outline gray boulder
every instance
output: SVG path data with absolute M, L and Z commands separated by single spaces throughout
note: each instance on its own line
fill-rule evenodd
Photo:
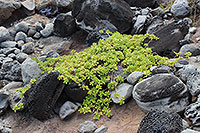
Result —
M 59 115 L 62 120 L 66 118 L 70 115 L 78 110 L 78 106 L 75 104 L 69 101 L 66 101 L 61 107 L 59 113 Z
M 0 43 L 0 47 L 3 48 L 9 48 L 16 47 L 17 43 L 14 41 L 7 41 Z
M 186 84 L 188 89 L 192 95 L 192 96 L 196 96 L 200 94 L 200 69 L 198 69 L 194 72 L 196 73 L 192 73 L 188 76 L 187 81 L 187 83 Z
M 71 35 L 72 34 L 76 31 L 76 26 L 75 19 L 71 16 L 67 14 L 62 14 L 58 15 L 54 22 L 54 32 L 59 35 L 64 37 L 67 36 Z
M 133 85 L 131 85 L 127 83 L 123 83 L 118 86 L 117 87 L 115 90 L 111 92 L 111 96 L 110 96 L 113 102 L 117 104 L 119 104 L 120 100 L 124 97 L 126 101 L 131 97 L 131 93 L 133 89 Z M 116 95 L 118 96 L 115 96 Z
M 4 27 L 2 25 L 0 28 L 0 42 L 2 42 L 8 39 L 9 39 L 10 35 L 9 31 L 7 31 L 9 30 Z M 0 0 L 0 2 L 1 2 L 1 1 Z M 1 20 L 0 19 L 0 21 L 1 21 Z
M 17 33 L 15 37 L 15 41 L 17 41 L 21 40 L 25 42 L 26 42 L 27 36 L 25 33 L 20 31 L 20 32 Z
M 144 73 L 142 72 L 137 71 L 132 73 L 127 77 L 127 79 L 128 83 L 132 84 L 134 86 L 138 81 L 138 80 L 144 76 Z
M 27 54 L 23 53 L 20 53 L 16 55 L 16 59 L 19 63 L 23 63 L 29 56 Z
M 138 15 L 135 24 L 134 22 L 133 31 L 132 29 L 131 34 L 137 34 L 141 33 L 141 32 L 144 28 L 145 24 L 147 20 L 147 16 L 145 15 Z
M 147 113 L 140 124 L 139 128 L 138 129 L 137 133 L 179 133 L 183 130 L 183 126 L 182 119 L 177 113 L 169 113 L 162 111 L 163 112 L 157 111 L 153 111 L 148 113 Z
M 88 0 L 84 1 L 80 0 L 75 0 L 74 3 L 72 14 L 74 18 L 76 18 L 78 26 L 84 30 L 89 31 L 93 31 L 98 26 L 99 22 L 99 20 L 107 20 L 117 28 L 119 32 L 123 33 L 127 31 L 131 28 L 132 24 L 132 21 L 133 13 L 131 10 L 130 6 L 125 1 L 121 0 L 105 0 L 107 1 L 99 0 L 100 1 L 92 0 Z
M 175 17 L 182 18 L 186 17 L 190 12 L 190 8 L 188 4 L 188 0 L 175 0 L 172 6 L 171 7 L 171 11 L 174 15 Z
M 8 106 L 8 95 L 4 94 L 0 94 L 0 116 L 4 114 Z
M 194 56 L 200 55 L 200 46 L 197 44 L 187 44 L 183 46 L 182 46 L 179 52 L 181 52 L 181 54 L 179 55 L 184 56 L 187 52 L 191 52 L 193 57 Z
M 32 54 L 34 52 L 34 48 L 32 47 L 34 47 L 32 42 L 31 42 L 24 44 L 22 47 L 21 51 L 24 53 L 28 54 Z
M 49 37 L 54 31 L 54 24 L 53 23 L 50 23 L 46 24 L 45 28 L 42 30 L 40 32 L 43 37 Z
M 33 117 L 39 120 L 46 120 L 50 117 L 53 112 L 53 108 L 60 95 L 63 90 L 64 84 L 62 83 L 64 82 L 57 79 L 59 75 L 59 73 L 57 72 L 52 72 L 48 73 L 48 72 L 38 78 L 36 82 L 33 84 L 29 90 L 25 92 L 24 97 L 24 106 Z
M 81 133 L 89 133 L 92 132 L 90 133 L 94 132 L 97 127 L 95 123 L 91 121 L 86 121 L 82 123 L 81 123 L 78 128 L 78 131 Z
M 153 51 L 158 53 L 160 55 L 170 56 L 174 55 L 174 51 L 178 52 L 180 48 L 179 41 L 183 39 L 187 33 L 189 28 L 188 29 L 187 23 L 181 20 L 177 22 L 175 21 L 174 21 L 166 25 L 158 30 L 152 33 L 159 37 L 159 39 L 158 40 L 154 40 L 150 41 L 149 46 Z
M 156 74 L 165 73 L 173 73 L 173 69 L 168 66 L 164 65 L 159 65 L 161 66 L 156 66 L 151 70 L 152 74 Z
M 135 85 L 132 93 L 133 97 L 136 101 L 140 108 L 145 112 L 149 112 L 153 110 L 158 110 L 162 111 L 163 110 L 169 112 L 178 112 L 182 111 L 186 108 L 189 103 L 189 93 L 185 84 L 179 79 L 175 76 L 171 74 L 156 74 L 151 77 L 147 78 Z
M 36 61 L 32 60 L 31 58 L 27 58 L 22 64 L 21 66 L 22 72 L 22 78 L 24 83 L 27 84 L 29 83 L 31 79 L 33 79 L 37 77 L 39 77 L 39 76 L 41 73 L 42 72 L 38 65 Z
M 16 25 L 15 26 L 16 32 L 21 32 L 19 31 L 26 33 L 27 34 L 29 29 L 29 25 L 25 22 L 21 22 Z
M 21 1 L 22 6 L 26 9 L 24 10 L 28 12 L 24 12 L 28 15 L 32 15 L 31 14 L 35 13 L 35 0 L 27 0 L 22 2 Z
M 185 110 L 184 114 L 187 119 L 189 119 L 193 126 L 200 126 L 199 119 L 200 121 L 200 114 L 199 116 L 200 112 L 200 104 L 198 99 L 196 102 L 189 105 Z

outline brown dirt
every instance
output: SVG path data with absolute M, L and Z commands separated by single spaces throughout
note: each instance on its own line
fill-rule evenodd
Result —
M 67 119 L 63 121 L 57 116 L 44 122 L 39 121 L 33 118 L 30 118 L 19 113 L 9 112 L 5 115 L 5 121 L 8 121 L 13 131 L 13 133 L 78 133 L 77 129 L 80 123 L 81 123 L 87 120 L 91 120 L 95 122 L 97 125 L 99 127 L 103 125 L 108 127 L 108 129 L 107 133 L 136 133 L 139 125 L 144 115 L 144 114 L 139 108 L 134 100 L 132 99 L 126 104 L 122 106 L 117 105 L 113 105 L 111 109 L 112 109 L 112 113 L 113 115 L 111 119 L 106 117 L 102 117 L 101 119 L 97 121 L 92 119 L 92 114 L 83 115 L 78 112 L 75 113 Z

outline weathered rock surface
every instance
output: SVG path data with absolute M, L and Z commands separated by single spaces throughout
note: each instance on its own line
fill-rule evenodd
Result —
M 186 23 L 182 21 L 176 22 L 174 21 L 165 26 L 161 28 L 155 32 L 153 33 L 159 38 L 158 40 L 154 40 L 150 41 L 149 46 L 152 50 L 156 52 L 160 55 L 170 56 L 171 53 L 171 55 L 175 54 L 171 51 L 175 51 L 178 52 L 180 48 L 179 41 L 183 39 L 187 33 L 189 28 L 188 27 Z
M 66 101 L 62 106 L 60 109 L 59 114 L 60 118 L 63 119 L 67 118 L 67 117 L 78 110 L 78 106 L 75 104 L 69 101 Z
M 27 58 L 22 64 L 21 66 L 22 72 L 22 78 L 24 83 L 27 84 L 28 84 L 30 80 L 36 78 L 37 76 L 38 78 L 41 73 L 42 72 L 38 65 L 36 61 L 32 60 L 31 58 Z
M 78 128 L 78 131 L 81 133 L 88 133 L 93 132 L 96 128 L 97 127 L 95 123 L 91 121 L 85 121 L 85 122 L 80 124 Z
M 77 22 L 78 26 L 84 30 L 89 31 L 94 30 L 97 26 L 98 28 L 99 20 L 107 20 L 111 23 L 117 28 L 119 32 L 123 33 L 129 30 L 132 24 L 132 21 L 133 13 L 131 10 L 130 6 L 125 1 L 119 0 L 98 0 L 100 1 L 90 0 L 83 1 L 81 0 L 75 0 L 74 3 L 72 15 L 77 19 Z
M 111 92 L 111 96 L 110 96 L 113 102 L 117 104 L 119 104 L 119 103 L 122 98 L 126 98 L 123 100 L 127 100 L 131 97 L 131 93 L 133 89 L 133 85 L 131 85 L 127 83 L 123 83 L 118 86 L 117 87 L 114 91 Z
M 144 76 L 144 73 L 142 72 L 137 71 L 132 73 L 127 77 L 127 79 L 128 83 L 132 84 L 134 86 L 138 81 L 138 80 Z
M 150 112 L 152 110 L 163 110 L 169 112 L 178 112 L 182 111 L 186 108 L 189 103 L 189 93 L 185 84 L 179 79 L 175 76 L 171 74 L 156 74 L 151 77 L 147 78 L 135 85 L 132 93 L 133 97 L 134 98 L 141 109 L 146 112 Z
M 64 86 L 61 80 L 60 82 L 57 78 L 59 74 L 58 72 L 52 72 L 50 73 L 46 73 L 40 77 L 38 79 L 24 95 L 24 102 L 25 106 L 30 114 L 34 117 L 40 120 L 45 120 L 49 118 L 52 112 L 54 106 L 62 91 Z
M 10 35 L 9 31 L 7 31 L 9 30 L 4 27 L 2 25 L 0 28 L 0 42 L 2 42 L 8 39 L 9 39 Z
M 4 114 L 8 106 L 8 95 L 4 94 L 0 94 L 0 116 Z
M 54 32 L 59 35 L 65 37 L 65 36 L 69 36 L 70 35 L 76 31 L 76 26 L 75 19 L 71 16 L 67 14 L 59 14 L 61 15 L 57 16 L 56 20 L 54 22 Z
M 138 7 L 143 7 L 141 8 L 149 7 L 153 7 L 155 5 L 156 1 L 157 0 L 125 0 L 129 5 L 135 7 L 135 6 Z
M 51 34 L 52 36 L 52 34 L 54 30 L 54 24 L 52 23 L 50 23 L 46 25 L 44 29 L 40 31 L 41 35 L 44 37 L 49 37 Z
M 171 133 L 179 133 L 183 130 L 183 126 L 182 119 L 177 113 L 168 113 L 163 111 L 163 112 L 158 111 L 154 111 L 146 114 L 144 118 L 140 124 L 140 126 L 137 132 L 138 133 Z
M 175 0 L 172 6 L 171 7 L 171 11 L 174 15 L 175 17 L 182 18 L 186 17 L 190 12 L 190 8 L 188 4 L 188 0 Z
M 195 56 L 200 55 L 200 46 L 197 44 L 187 44 L 183 46 L 182 46 L 179 52 L 181 52 L 181 54 L 179 55 L 184 56 L 187 52 L 191 52 L 192 56 Z

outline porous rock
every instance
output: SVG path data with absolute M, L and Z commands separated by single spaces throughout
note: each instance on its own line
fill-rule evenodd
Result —
M 24 104 L 28 111 L 31 115 L 39 120 L 46 120 L 50 117 L 53 110 L 53 108 L 62 91 L 64 86 L 62 81 L 58 80 L 59 73 L 57 72 L 49 72 L 51 73 L 46 73 L 39 77 L 37 80 L 31 87 L 24 95 Z

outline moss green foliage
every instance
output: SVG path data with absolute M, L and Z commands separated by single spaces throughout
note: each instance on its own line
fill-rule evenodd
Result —
M 136 71 L 141 71 L 145 73 L 145 77 L 149 76 L 151 73 L 149 69 L 151 66 L 165 64 L 163 65 L 173 66 L 174 62 L 170 61 L 167 57 L 162 57 L 158 55 L 153 55 L 151 49 L 146 47 L 149 45 L 146 42 L 144 45 L 144 40 L 149 39 L 149 40 L 158 39 L 156 36 L 147 34 L 143 35 L 123 35 L 117 32 L 112 34 L 113 35 L 104 40 L 99 40 L 98 45 L 94 43 L 91 47 L 79 53 L 72 51 L 72 54 L 54 58 L 48 58 L 46 62 L 42 62 L 37 59 L 36 60 L 41 68 L 44 72 L 57 71 L 60 73 L 59 80 L 63 80 L 64 84 L 70 84 L 75 81 L 83 90 L 87 90 L 87 94 L 79 111 L 81 113 L 94 113 L 94 119 L 99 119 L 101 115 L 105 115 L 109 117 L 112 116 L 110 108 L 110 104 L 112 101 L 110 97 L 110 91 L 115 89 L 118 84 L 124 82 L 124 78 L 118 76 L 113 78 L 113 73 L 118 70 L 118 66 L 124 67 L 124 71 L 130 73 Z M 124 104 L 125 97 L 120 100 L 120 104 Z
M 25 87 L 16 89 L 16 93 L 18 90 L 20 92 L 20 96 L 23 97 L 24 97 L 24 93 L 31 88 L 31 86 L 35 81 L 36 83 L 36 79 L 31 79 L 31 80 L 28 86 L 27 84 Z M 15 112 L 20 109 L 24 107 L 24 106 L 22 102 L 20 103 L 15 105 L 15 106 L 11 109 Z

